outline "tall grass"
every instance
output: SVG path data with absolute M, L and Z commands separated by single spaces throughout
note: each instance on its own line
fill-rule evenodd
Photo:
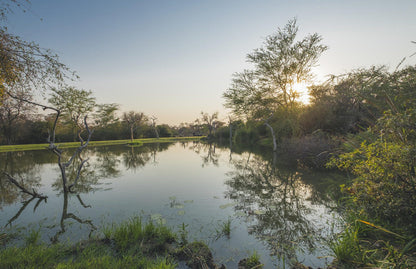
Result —
M 105 238 L 101 240 L 97 238 L 86 242 L 81 242 L 73 246 L 58 244 L 54 245 L 38 244 L 39 238 L 39 231 L 33 230 L 26 238 L 26 245 L 21 247 L 11 247 L 0 249 L 0 268 L 147 268 L 152 268 L 167 269 L 176 268 L 176 263 L 172 261 L 167 254 L 167 245 L 175 241 L 175 236 L 168 227 L 150 222 L 144 224 L 140 217 L 134 217 L 120 224 L 114 224 L 103 229 Z
M 410 239 L 367 221 L 359 219 L 349 221 L 344 231 L 329 245 L 336 258 L 336 262 L 339 267 L 344 268 L 369 267 L 370 268 L 416 268 L 416 238 Z
M 151 221 L 145 224 L 142 223 L 141 217 L 134 217 L 120 224 L 114 224 L 110 227 L 104 228 L 103 232 L 106 239 L 113 240 L 117 249 L 123 251 L 133 246 L 137 246 L 141 247 L 146 251 L 154 251 L 159 252 L 164 250 L 166 244 L 171 243 L 175 241 L 175 234 L 167 227 L 161 224 L 155 224 Z

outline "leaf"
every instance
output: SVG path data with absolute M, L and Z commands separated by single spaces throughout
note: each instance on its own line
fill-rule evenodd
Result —
M 398 234 L 390 231 L 386 229 L 369 222 L 362 220 L 358 220 L 358 221 L 363 223 L 367 225 L 380 230 L 385 232 L 396 236 L 400 238 L 405 239 L 405 237 Z
M 185 211 L 183 210 L 179 211 L 176 213 L 181 216 L 185 214 Z
M 222 209 L 223 209 L 236 205 L 236 203 L 226 203 L 228 204 L 220 205 L 219 208 Z
M 240 212 L 235 212 L 235 214 L 234 215 L 238 217 L 244 217 L 247 215 L 243 212 L 239 211 Z
M 151 220 L 154 221 L 162 219 L 162 215 L 160 214 L 152 214 L 151 216 Z
M 267 211 L 261 210 L 254 210 L 254 214 L 259 215 L 264 215 L 266 212 Z
M 151 220 L 159 224 L 164 225 L 166 224 L 166 220 L 163 218 L 161 214 L 152 214 L 151 216 Z

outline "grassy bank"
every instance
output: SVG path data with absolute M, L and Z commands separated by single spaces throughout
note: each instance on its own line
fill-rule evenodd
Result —
M 202 136 L 195 137 L 165 137 L 157 139 L 158 138 L 150 138 L 136 139 L 132 141 L 128 139 L 129 140 L 118 140 L 96 141 L 90 141 L 89 146 L 97 146 L 120 145 L 127 145 L 132 143 L 134 145 L 150 143 L 164 143 L 180 141 L 190 141 L 199 140 L 205 137 Z M 43 150 L 48 148 L 49 144 L 46 143 L 42 144 L 35 144 L 13 145 L 0 145 L 0 152 L 24 151 L 31 150 Z M 81 142 L 65 142 L 56 144 L 59 145 L 59 148 L 75 148 L 79 146 Z
M 120 224 L 114 224 L 103 229 L 101 238 L 96 238 L 80 242 L 74 245 L 62 244 L 47 245 L 43 243 L 38 243 L 40 233 L 34 232 L 26 238 L 26 245 L 19 247 L 0 247 L 0 268 L 158 268 L 163 269 L 176 268 L 179 262 L 183 262 L 191 268 L 220 268 L 215 264 L 210 250 L 205 243 L 201 242 L 188 243 L 186 237 L 182 234 L 178 237 L 171 229 L 164 225 L 152 222 L 143 223 L 141 217 L 132 217 L 127 221 Z M 258 268 L 262 268 L 257 255 L 243 260 L 251 261 L 250 265 L 254 265 Z M 3 237 L 0 241 L 8 239 Z

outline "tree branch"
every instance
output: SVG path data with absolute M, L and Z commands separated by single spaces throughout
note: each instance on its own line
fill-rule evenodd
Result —
M 26 188 L 21 185 L 10 175 L 6 172 L 3 172 L 3 173 L 9 180 L 12 183 L 16 186 L 21 190 L 21 192 L 28 194 L 36 198 L 46 198 L 48 197 L 41 194 L 38 194 L 33 188 L 32 191 L 27 190 Z

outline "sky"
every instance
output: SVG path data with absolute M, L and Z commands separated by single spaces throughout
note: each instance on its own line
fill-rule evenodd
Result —
M 28 41 L 33 41 L 59 55 L 61 61 L 75 71 L 81 78 L 72 84 L 81 89 L 91 90 L 99 103 L 118 103 L 122 111 L 136 110 L 157 117 L 159 123 L 177 125 L 183 122 L 191 122 L 200 116 L 201 111 L 211 113 L 219 111 L 221 120 L 227 116 L 222 95 L 231 84 L 232 74 L 252 67 L 246 60 L 246 55 L 262 45 L 265 38 L 285 26 L 290 19 L 296 18 L 299 28 L 299 39 L 311 33 L 319 33 L 323 38 L 323 43 L 330 48 L 323 54 L 314 70 L 317 82 L 323 81 L 328 74 L 340 74 L 359 68 L 365 68 L 375 65 L 386 65 L 393 69 L 406 56 L 405 65 L 416 65 L 416 56 L 410 57 L 416 50 L 416 45 L 410 42 L 416 40 L 416 0 L 362 0 L 358 1 L 314 0 L 266 0 L 125 0 L 121 1 L 109 0 L 32 0 L 25 13 L 16 9 L 8 18 L 8 30 Z

